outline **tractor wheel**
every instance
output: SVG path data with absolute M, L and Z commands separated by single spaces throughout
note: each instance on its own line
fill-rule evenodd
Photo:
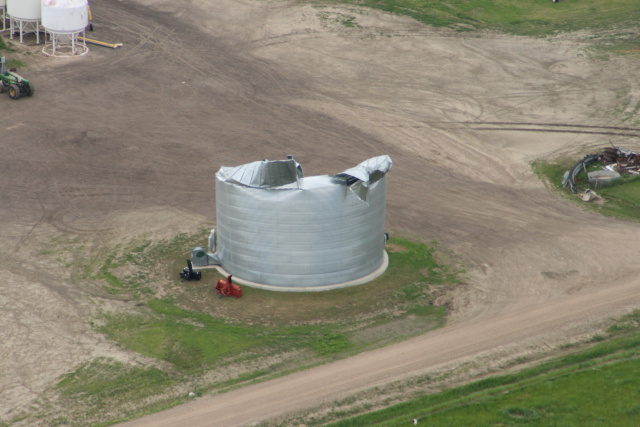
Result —
M 9 94 L 10 98 L 16 100 L 20 98 L 21 94 L 20 90 L 18 86 L 14 84 L 13 84 L 9 86 Z
M 29 98 L 30 97 L 35 93 L 35 89 L 33 83 L 29 83 L 29 84 L 26 89 L 26 94 Z

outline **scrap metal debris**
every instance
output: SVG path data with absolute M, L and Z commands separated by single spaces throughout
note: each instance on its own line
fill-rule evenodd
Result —
M 636 175 L 640 175 L 640 155 L 631 151 L 625 150 L 619 147 L 607 147 L 602 152 L 600 162 L 604 164 L 606 169 L 614 170 L 622 175 L 627 174 Z
M 590 189 L 588 189 L 582 194 L 581 199 L 586 202 L 590 202 L 594 200 L 597 200 L 599 197 L 596 192 Z
M 577 194 L 576 182 L 576 178 L 581 171 L 587 172 L 587 166 L 595 162 L 602 164 L 603 169 L 617 172 L 621 175 L 640 175 L 640 154 L 618 147 L 606 147 L 598 153 L 588 155 L 574 165 L 570 170 L 565 173 L 562 182 L 563 187 L 568 188 L 571 193 Z

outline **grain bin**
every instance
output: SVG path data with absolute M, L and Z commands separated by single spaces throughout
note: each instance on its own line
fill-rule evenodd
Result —
M 364 279 L 381 274 L 386 267 L 385 234 L 386 174 L 393 164 L 389 156 L 378 156 L 370 159 L 339 174 L 304 177 L 301 166 L 292 158 L 278 161 L 265 160 L 234 167 L 223 167 L 216 173 L 216 208 L 217 222 L 215 255 L 222 268 L 236 279 L 274 290 L 303 291 L 329 289 L 347 284 L 357 284 Z

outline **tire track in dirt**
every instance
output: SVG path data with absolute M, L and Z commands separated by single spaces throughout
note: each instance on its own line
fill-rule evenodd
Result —
M 553 123 L 543 123 L 521 122 L 494 122 L 488 121 L 484 122 L 480 121 L 481 122 L 468 122 L 468 124 L 477 125 L 496 125 L 519 126 L 536 126 L 561 127 L 568 127 L 580 129 L 611 129 L 616 130 L 635 131 L 640 132 L 640 128 L 616 126 L 596 125 L 569 124 Z
M 470 129 L 485 131 L 514 131 L 537 132 L 569 133 L 591 135 L 606 135 L 611 136 L 640 137 L 640 131 L 632 128 L 625 129 L 620 127 L 594 126 L 577 126 L 565 124 L 553 125 L 541 125 L 522 123 L 523 124 L 514 123 L 510 124 L 502 123 L 492 123 L 488 122 L 487 125 L 495 124 L 504 126 L 494 127 L 484 127 L 474 126 Z M 612 129 L 629 130 L 635 132 L 618 132 L 610 130 L 594 130 L 597 129 Z M 521 127 L 511 127 L 507 125 L 516 125 Z M 551 126 L 549 127 L 541 127 L 543 126 Z M 477 123 L 481 125 L 484 123 Z

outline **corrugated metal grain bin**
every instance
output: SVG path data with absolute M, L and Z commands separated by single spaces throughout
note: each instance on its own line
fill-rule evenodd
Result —
M 292 158 L 282 161 L 261 161 L 234 167 L 222 167 L 216 175 L 217 257 L 224 270 L 240 279 L 260 284 L 286 288 L 324 287 L 360 279 L 379 269 L 384 262 L 386 185 L 386 174 L 393 163 L 388 156 L 378 156 L 336 175 L 304 177 L 300 165 Z

